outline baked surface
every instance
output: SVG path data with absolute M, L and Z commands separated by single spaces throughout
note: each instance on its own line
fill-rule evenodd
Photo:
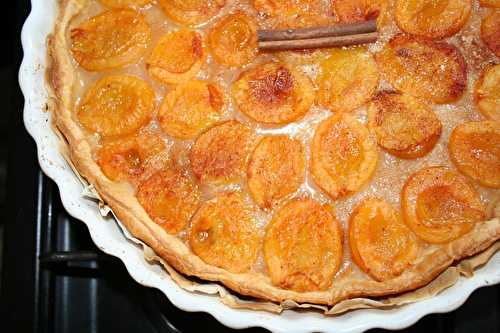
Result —
M 194 1 L 190 6 L 178 1 L 164 0 L 152 5 L 137 1 L 106 1 L 107 6 L 120 6 L 115 16 L 86 21 L 93 16 L 114 14 L 96 1 L 62 0 L 53 36 L 49 40 L 48 82 L 54 97 L 53 120 L 68 142 L 71 161 L 79 172 L 94 187 L 127 229 L 182 273 L 223 284 L 241 294 L 268 300 L 332 305 L 348 298 L 392 295 L 424 286 L 455 262 L 486 249 L 500 237 L 499 183 L 500 165 L 500 124 L 476 107 L 477 96 L 498 103 L 498 89 L 488 88 L 485 95 L 474 91 L 477 77 L 499 59 L 480 38 L 480 20 L 491 12 L 472 2 L 468 20 L 446 18 L 447 7 L 425 9 L 444 21 L 416 27 L 409 10 L 387 1 L 360 2 L 354 16 L 340 1 L 334 3 L 333 12 L 324 10 L 325 1 L 300 1 L 301 6 L 272 1 Z M 253 38 L 256 27 L 304 26 L 364 19 L 378 10 L 382 40 L 366 48 L 258 55 Z M 244 50 L 234 51 L 229 34 L 243 38 Z M 117 48 L 105 49 L 112 44 L 105 38 L 114 38 Z M 376 229 L 378 225 L 389 225 L 388 231 Z M 111 33 L 119 26 L 124 34 Z M 480 168 L 474 158 L 489 167 Z M 404 35 L 400 29 L 420 36 Z M 434 40 L 449 35 L 450 40 Z

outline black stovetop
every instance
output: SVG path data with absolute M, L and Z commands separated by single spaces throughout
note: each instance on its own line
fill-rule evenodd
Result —
M 132 279 L 120 261 L 101 252 L 94 246 L 84 224 L 68 216 L 62 207 L 57 188 L 53 182 L 43 175 L 38 166 L 34 144 L 22 125 L 22 96 L 17 88 L 15 70 L 19 65 L 21 57 L 19 38 L 20 27 L 29 10 L 28 0 L 15 0 L 11 6 L 8 17 L 4 22 L 12 43 L 9 66 L 11 70 L 11 86 L 7 96 L 9 119 L 8 123 L 9 135 L 8 154 L 7 201 L 4 216 L 4 249 L 3 272 L 0 294 L 1 318 L 2 327 L 14 332 L 44 332 L 53 333 L 106 332 L 115 331 L 123 333 L 132 332 L 227 332 L 231 331 L 220 324 L 208 314 L 184 312 L 175 308 L 160 291 L 139 285 Z M 462 307 L 451 313 L 426 316 L 405 332 L 420 332 L 426 330 L 434 332 L 500 332 L 500 286 L 477 290 Z M 241 332 L 262 332 L 265 330 L 253 328 Z

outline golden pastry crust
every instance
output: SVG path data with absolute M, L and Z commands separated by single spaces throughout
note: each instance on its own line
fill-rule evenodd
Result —
M 66 35 L 71 21 L 88 3 L 84 0 L 61 0 L 59 14 L 55 29 L 48 43 L 50 64 L 48 70 L 48 82 L 54 102 L 52 113 L 54 124 L 67 141 L 70 159 L 77 171 L 95 187 L 102 199 L 112 208 L 116 215 L 132 235 L 148 244 L 163 259 L 182 273 L 211 281 L 218 281 L 239 293 L 278 302 L 290 300 L 300 303 L 326 304 L 331 305 L 346 299 L 358 297 L 379 297 L 413 290 L 430 282 L 454 262 L 477 253 L 487 248 L 500 237 L 500 218 L 496 218 L 476 224 L 470 232 L 444 246 L 429 249 L 418 257 L 413 266 L 394 279 L 382 282 L 375 281 L 344 274 L 335 279 L 335 283 L 325 291 L 303 292 L 283 289 L 272 285 L 269 277 L 259 272 L 235 273 L 207 264 L 192 252 L 182 240 L 169 233 L 150 218 L 135 196 L 133 189 L 120 183 L 110 181 L 102 172 L 92 156 L 92 145 L 88 142 L 86 133 L 73 116 L 73 85 L 77 79 Z

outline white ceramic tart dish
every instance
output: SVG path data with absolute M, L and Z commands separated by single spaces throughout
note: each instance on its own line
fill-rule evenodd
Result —
M 454 285 L 433 297 L 396 308 L 359 310 L 331 318 L 315 312 L 286 311 L 280 315 L 254 310 L 237 310 L 220 304 L 217 297 L 190 293 L 178 288 L 159 267 L 145 263 L 141 249 L 128 242 L 113 224 L 103 222 L 95 203 L 79 196 L 82 186 L 62 157 L 66 152 L 79 175 L 91 184 L 132 236 L 146 243 L 167 262 L 183 274 L 221 283 L 237 293 L 279 303 L 285 301 L 332 306 L 346 300 L 362 297 L 389 297 L 426 286 L 454 263 L 485 250 L 500 238 L 500 220 L 494 216 L 498 193 L 494 171 L 471 167 L 469 156 L 470 135 L 481 139 L 487 133 L 482 148 L 493 150 L 485 161 L 498 169 L 497 121 L 485 120 L 474 104 L 474 84 L 483 70 L 498 58 L 486 47 L 478 44 L 476 52 L 467 51 L 468 36 L 479 32 L 480 19 L 489 13 L 474 3 L 470 19 L 448 43 L 398 35 L 394 22 L 388 23 L 387 36 L 367 50 L 328 51 L 323 54 L 258 55 L 247 52 L 226 60 L 217 58 L 217 34 L 208 32 L 223 24 L 225 16 L 255 13 L 250 5 L 227 1 L 206 23 L 186 32 L 185 22 L 173 23 L 155 3 L 139 10 L 152 35 L 135 16 L 131 20 L 139 32 L 127 37 L 128 50 L 110 60 L 114 68 L 102 69 L 110 64 L 84 54 L 90 39 L 77 44 L 78 34 L 93 25 L 84 21 L 108 9 L 93 1 L 68 1 L 50 7 L 33 2 L 33 11 L 22 34 L 26 57 L 19 77 L 27 101 L 25 115 L 27 128 L 37 141 L 42 168 L 58 183 L 67 211 L 86 222 L 96 244 L 107 252 L 122 258 L 133 276 L 141 283 L 161 288 L 176 306 L 193 311 L 207 311 L 232 328 L 258 325 L 279 331 L 358 331 L 373 327 L 403 327 L 432 311 L 448 311 L 459 305 L 476 287 L 499 282 L 498 255 L 492 258 L 469 279 L 460 278 Z M 426 90 L 430 77 L 419 77 L 417 81 L 429 80 L 422 88 L 410 75 L 390 86 L 392 72 L 383 68 L 392 61 L 391 53 L 411 59 L 423 48 L 430 64 L 451 58 L 440 83 L 436 90 Z M 424 119 L 429 130 L 407 138 L 421 140 L 409 150 L 406 142 L 385 137 L 383 118 L 386 106 L 395 104 Z M 351 93 L 346 81 L 343 93 L 349 102 L 339 101 L 328 74 L 358 57 L 365 67 L 377 63 L 375 73 L 365 69 L 362 74 L 378 76 L 362 80 L 362 87 Z M 337 144 L 334 132 L 347 128 L 347 139 L 360 140 L 361 159 L 346 153 L 359 177 L 341 179 L 327 169 L 344 170 L 328 146 Z M 267 186 L 259 186 L 259 166 L 271 172 L 283 165 L 289 165 L 283 176 L 298 181 L 277 184 L 288 193 L 277 199 L 262 194 Z M 181 41 L 191 38 L 191 53 L 170 62 L 168 50 L 158 62 L 154 55 L 163 39 L 173 44 L 176 30 L 184 32 Z M 107 99 L 106 90 L 115 96 L 107 101 L 116 110 L 132 100 L 136 113 L 112 126 L 113 119 L 100 118 L 100 95 Z M 139 163 L 132 178 L 122 181 L 109 180 L 123 166 L 114 164 L 123 146 Z M 211 154 L 232 149 L 237 146 L 228 163 L 212 172 Z M 159 214 L 156 195 L 171 186 L 174 194 L 168 203 L 178 205 L 178 211 L 163 207 Z M 268 147 L 279 134 L 289 152 L 283 156 Z M 219 220 L 233 221 L 231 217 L 239 222 L 231 231 L 245 241 L 234 241 Z M 201 110 L 198 120 L 176 118 L 176 112 Z M 47 120 L 51 119 L 66 141 L 66 148 L 61 148 Z M 291 240 L 279 231 L 284 227 L 304 242 L 279 248 Z M 188 78 L 179 67 L 196 67 L 202 61 L 200 68 Z M 43 75 L 47 67 L 50 99 L 45 96 Z M 135 92 L 141 86 L 140 94 L 120 101 L 123 91 Z M 55 26 L 46 59 L 44 40 Z M 271 19 L 256 15 L 258 25 L 275 24 Z M 399 251 L 392 264 L 383 259 L 393 250 Z M 387 246 L 377 245 L 377 232 L 384 234 Z M 434 111 L 441 126 L 430 126 L 434 118 L 424 118 Z M 387 232 L 371 228 L 372 223 L 389 226 Z M 214 238 L 208 245 L 204 240 L 211 237 L 210 222 L 214 228 Z M 133 75 L 134 79 L 114 80 L 122 74 Z M 96 86 L 97 94 L 85 92 L 100 79 Z M 208 104 L 195 92 L 208 93 Z M 136 12 L 113 9 L 125 16 Z M 287 157 L 299 153 L 298 158 L 290 162 Z M 191 99 L 182 100 L 186 89 Z M 46 102 L 51 112 L 41 111 Z M 208 119 L 200 119 L 209 112 L 214 114 Z M 270 84 L 266 70 L 274 75 Z M 269 156 L 284 159 L 274 163 Z M 478 131 L 472 124 L 482 121 Z M 309 96 L 319 89 L 318 98 Z M 449 198 L 440 206 L 439 198 Z M 243 173 L 237 173 L 241 161 Z M 300 231 L 308 230 L 307 238 Z

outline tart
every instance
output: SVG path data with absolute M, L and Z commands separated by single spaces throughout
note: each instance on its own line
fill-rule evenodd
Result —
M 49 47 L 48 85 L 54 101 L 51 110 L 55 126 L 65 139 L 70 163 L 96 191 L 130 233 L 153 249 L 163 260 L 184 275 L 221 283 L 238 294 L 278 303 L 286 301 L 330 306 L 352 298 L 396 295 L 425 286 L 454 263 L 481 252 L 500 239 L 500 133 L 498 87 L 499 78 L 497 1 L 481 1 L 482 9 L 472 1 L 330 1 L 218 0 L 202 1 L 158 0 L 62 0 Z M 378 16 L 381 38 L 373 45 L 311 52 L 262 53 L 257 50 L 256 29 L 363 21 Z

